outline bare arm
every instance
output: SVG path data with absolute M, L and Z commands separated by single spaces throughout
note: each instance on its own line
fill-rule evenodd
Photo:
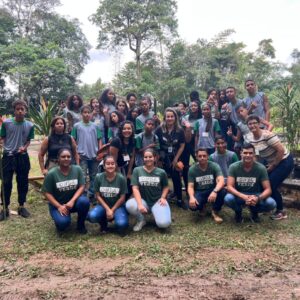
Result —
M 188 194 L 190 198 L 189 199 L 189 206 L 192 208 L 196 208 L 199 203 L 195 197 L 194 184 L 193 182 L 189 182 L 188 185 Z
M 72 209 L 77 199 L 81 196 L 84 191 L 85 187 L 85 185 L 81 185 L 77 190 L 71 199 L 65 204 L 69 210 Z
M 46 192 L 45 194 L 44 192 L 44 194 L 46 198 L 49 202 L 51 204 L 58 209 L 58 210 L 62 216 L 67 216 L 69 213 L 69 211 L 67 207 L 65 206 L 67 205 L 63 205 L 58 202 L 51 193 Z
M 217 176 L 216 181 L 216 185 L 214 189 L 214 190 L 218 191 L 216 192 L 214 191 L 212 191 L 208 197 L 208 202 L 215 202 L 215 201 L 217 197 L 217 192 L 218 192 L 224 187 L 225 184 L 224 177 L 220 175 L 221 176 Z
M 267 130 L 270 131 L 272 131 L 274 127 L 274 125 L 267 121 L 268 120 L 262 119 L 260 117 L 260 122 L 264 125 L 265 125 Z
M 119 150 L 119 149 L 113 146 L 110 146 L 109 151 L 110 155 L 111 155 L 113 156 L 115 161 L 117 161 Z
M 121 206 L 125 201 L 125 194 L 121 195 L 120 197 L 111 209 L 114 213 L 115 211 L 115 210 Z
M 285 150 L 284 149 L 283 144 L 282 146 L 281 142 L 276 143 L 278 144 L 273 145 L 273 147 L 276 151 L 275 152 L 275 159 L 273 163 L 268 166 L 267 171 L 269 172 L 276 168 L 279 163 L 280 163 L 283 158 Z
M 76 164 L 79 165 L 80 161 L 80 159 L 79 155 L 77 151 L 77 145 L 75 140 L 72 136 L 71 138 L 72 144 L 72 152 L 75 159 Z
M 258 196 L 258 201 L 263 200 L 269 197 L 272 193 L 271 187 L 270 185 L 270 181 L 268 180 L 264 180 L 266 181 L 262 181 L 263 192 Z
M 176 165 L 178 161 L 178 160 L 182 153 L 184 149 L 185 145 L 183 142 L 181 145 L 180 143 L 180 146 L 175 157 L 174 158 L 172 164 L 172 165 L 174 169 Z
M 38 157 L 39 163 L 42 174 L 45 175 L 49 172 L 48 171 L 45 167 L 44 157 L 48 149 L 48 137 L 46 137 L 43 141 L 41 145 L 40 152 L 39 150 Z
M 263 104 L 265 113 L 265 117 L 266 121 L 268 121 L 269 123 L 270 119 L 270 107 L 268 98 L 265 94 L 263 97 Z
M 232 194 L 246 201 L 247 201 L 248 198 L 247 195 L 242 193 L 237 190 L 236 191 L 235 184 L 235 178 L 231 176 L 228 176 L 227 181 L 227 191 Z
M 132 170 L 135 159 L 135 148 L 134 148 L 129 162 L 128 171 L 127 178 L 130 178 L 132 173 Z
M 141 195 L 139 191 L 139 187 L 137 186 L 132 186 L 133 195 L 135 199 L 137 202 L 138 209 L 141 213 L 146 214 L 148 212 L 146 208 L 143 204 L 142 201 Z

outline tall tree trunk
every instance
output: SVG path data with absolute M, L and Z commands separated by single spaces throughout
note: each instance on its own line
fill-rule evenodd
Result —
M 141 39 L 137 39 L 136 42 L 136 72 L 138 84 L 141 82 L 141 44 L 142 40 Z

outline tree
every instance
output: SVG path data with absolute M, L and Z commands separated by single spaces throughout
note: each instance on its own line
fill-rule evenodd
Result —
M 3 41 L 0 45 L 0 79 L 7 75 L 18 88 L 19 97 L 24 97 L 38 102 L 42 96 L 48 99 L 59 100 L 65 98 L 67 94 L 75 90 L 78 76 L 79 76 L 88 60 L 88 50 L 90 46 L 79 25 L 78 19 L 69 20 L 52 12 L 55 5 L 60 4 L 58 0 L 14 0 L 10 1 L 2 1 L 6 7 L 0 12 L 5 18 L 0 19 L 0 42 Z M 1 35 L 2 28 L 4 28 L 5 35 Z M 10 25 L 6 31 L 6 24 Z
M 60 0 L 1 0 L 4 7 L 10 12 L 11 16 L 15 19 L 17 27 L 17 33 L 20 38 L 27 37 L 31 35 L 35 27 L 36 22 L 40 21 L 40 14 L 43 14 L 45 12 L 51 12 L 56 6 L 60 4 Z
M 117 46 L 121 46 L 128 45 L 130 50 L 134 52 L 135 56 L 137 80 L 140 81 L 141 77 L 141 60 L 142 56 L 146 51 L 160 43 L 170 40 L 172 36 L 176 35 L 177 21 L 175 16 L 177 8 L 176 1 L 172 0 L 124 0 L 120 1 L 104 0 L 101 3 L 95 14 L 91 18 L 94 23 L 100 27 L 98 42 L 98 47 L 106 49 L 108 48 L 112 49 Z
M 102 82 L 100 78 L 93 84 L 85 84 L 79 87 L 79 93 L 85 100 L 89 100 L 94 97 L 99 98 L 101 94 L 101 92 L 105 89 L 106 85 Z

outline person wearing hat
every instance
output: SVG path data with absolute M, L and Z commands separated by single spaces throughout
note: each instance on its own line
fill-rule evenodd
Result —
M 221 170 L 218 164 L 208 160 L 209 156 L 206 148 L 200 148 L 196 150 L 196 156 L 198 163 L 194 164 L 189 170 L 188 177 L 188 183 L 189 205 L 190 209 L 194 211 L 199 210 L 201 215 L 205 216 L 205 207 L 207 203 L 212 203 L 212 217 L 217 224 L 223 223 L 223 219 L 218 215 L 221 209 L 224 202 L 224 197 L 226 193 L 224 189 L 224 178 Z

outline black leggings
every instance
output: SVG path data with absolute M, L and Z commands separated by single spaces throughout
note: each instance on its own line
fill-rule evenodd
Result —
M 171 178 L 173 183 L 174 191 L 175 194 L 177 198 L 177 200 L 182 200 L 182 188 L 180 172 L 172 168 L 171 164 L 173 160 L 174 157 L 168 157 L 168 155 L 164 161 L 164 166 L 166 171 Z

